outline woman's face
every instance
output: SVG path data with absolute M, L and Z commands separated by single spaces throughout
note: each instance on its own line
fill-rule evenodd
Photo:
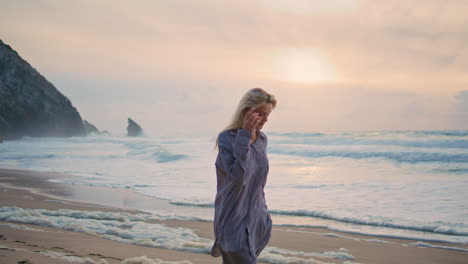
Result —
M 268 104 L 264 104 L 259 107 L 256 108 L 255 112 L 258 113 L 258 114 L 261 119 L 258 125 L 257 124 L 257 129 L 259 130 L 263 128 L 264 124 L 268 121 L 268 117 L 270 113 L 271 113 L 273 109 L 273 105 L 270 103 L 266 103 Z

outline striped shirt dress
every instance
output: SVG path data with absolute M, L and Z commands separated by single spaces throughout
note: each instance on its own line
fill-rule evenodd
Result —
M 219 152 L 215 163 L 217 179 L 217 191 L 215 201 L 214 231 L 215 241 L 211 250 L 211 255 L 216 257 L 223 256 L 223 264 L 245 264 L 256 263 L 258 256 L 268 243 L 271 235 L 272 223 L 270 215 L 267 210 L 264 189 L 267 179 L 269 168 L 266 152 L 267 138 L 263 132 L 257 130 L 257 139 L 251 144 L 251 132 L 243 129 L 227 130 L 220 133 L 218 137 Z

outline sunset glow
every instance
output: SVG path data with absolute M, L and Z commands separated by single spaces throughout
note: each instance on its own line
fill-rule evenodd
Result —
M 333 81 L 334 76 L 333 75 L 330 66 L 324 57 L 310 51 L 295 49 L 291 49 L 279 54 L 277 61 L 278 72 L 275 77 L 283 81 L 296 83 L 311 84 L 329 82 Z

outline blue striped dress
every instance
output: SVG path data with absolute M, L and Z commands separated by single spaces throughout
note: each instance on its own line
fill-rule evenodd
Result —
M 267 210 L 264 191 L 269 167 L 266 151 L 267 143 L 267 136 L 259 130 L 255 142 L 251 143 L 251 132 L 241 129 L 236 130 L 227 130 L 220 133 L 218 137 L 219 152 L 215 163 L 217 178 L 217 192 L 215 200 L 215 207 L 214 228 L 215 240 L 210 254 L 216 257 L 222 255 L 225 264 L 229 263 L 225 257 L 232 253 L 250 259 L 249 263 L 256 263 L 256 259 L 270 239 L 272 226 L 271 218 Z

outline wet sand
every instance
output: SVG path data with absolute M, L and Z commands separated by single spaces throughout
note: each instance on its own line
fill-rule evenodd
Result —
M 122 263 L 125 259 L 144 257 L 164 260 L 146 263 L 166 263 L 163 261 L 189 261 L 184 263 L 222 263 L 221 258 L 215 258 L 206 253 L 196 253 L 127 244 L 106 239 L 101 236 L 36 225 L 0 221 L 0 263 L 68 263 L 73 260 L 77 263 Z M 355 258 L 348 260 L 322 256 L 295 256 L 304 259 L 312 259 L 318 262 L 333 263 L 468 263 L 468 248 L 467 244 L 429 243 L 434 246 L 438 246 L 463 249 L 467 251 L 448 249 L 422 247 L 412 244 L 419 241 L 375 237 L 342 233 L 320 228 L 307 228 L 274 226 L 271 239 L 268 246 L 297 251 L 322 253 L 327 252 L 346 252 Z M 0 207 L 14 206 L 23 208 L 56 210 L 65 208 L 70 210 L 139 213 L 134 209 L 157 208 L 163 209 L 170 205 L 165 201 L 137 194 L 127 189 L 118 189 L 60 184 L 47 180 L 74 176 L 70 175 L 21 170 L 0 169 Z M 170 221 L 154 221 L 170 227 L 181 227 L 193 229 L 201 238 L 213 239 L 212 222 L 172 220 Z M 134 263 L 145 263 L 134 259 Z M 314 263 L 314 262 L 297 262 L 292 263 Z

